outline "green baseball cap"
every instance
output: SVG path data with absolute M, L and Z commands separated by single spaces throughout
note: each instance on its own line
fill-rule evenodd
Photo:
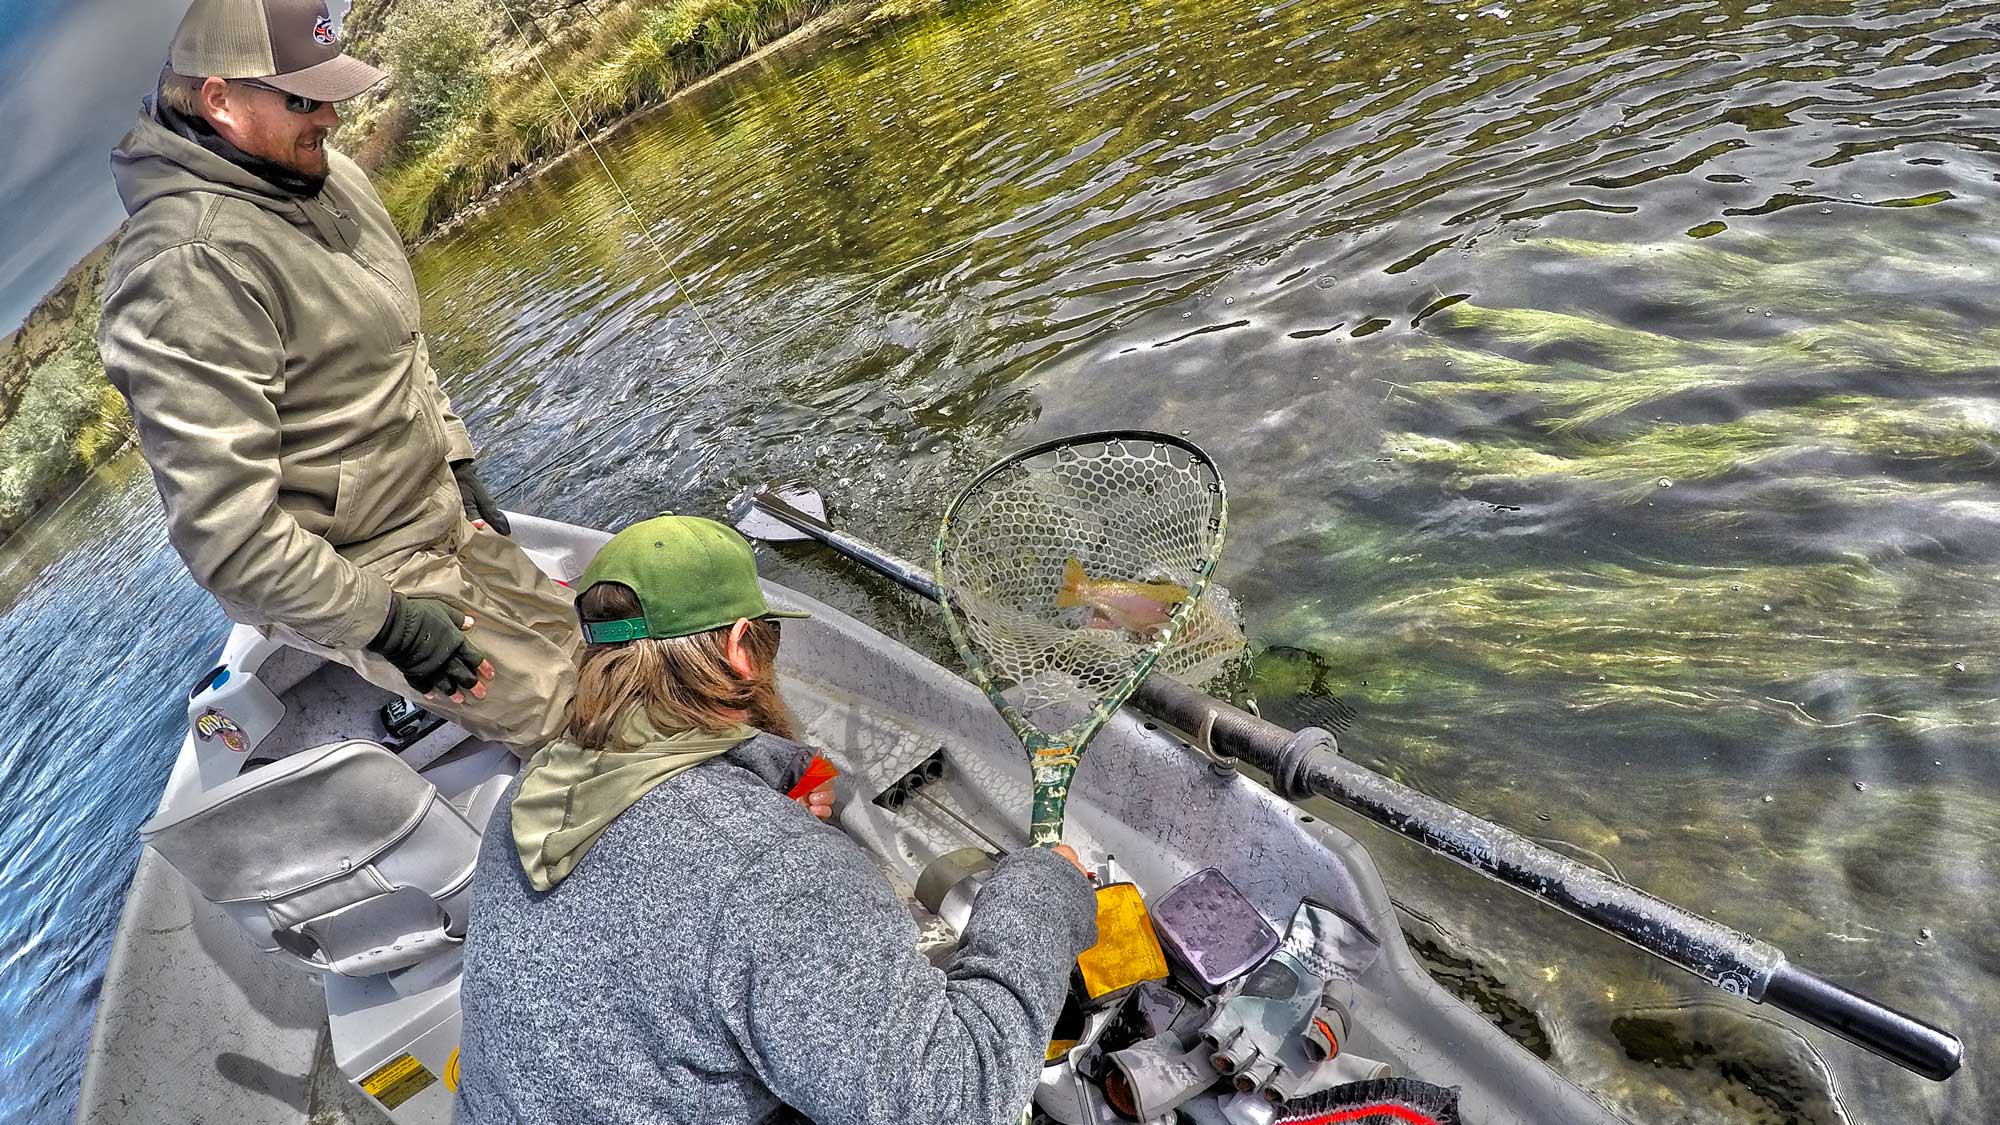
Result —
M 647 638 L 664 639 L 685 636 L 725 627 L 742 618 L 809 618 L 809 613 L 770 609 L 759 584 L 752 550 L 740 534 L 714 521 L 697 517 L 666 515 L 627 526 L 602 547 L 573 586 L 579 598 L 596 584 L 610 582 L 626 586 L 636 594 L 644 616 L 617 621 L 582 623 L 586 639 L 592 643 L 615 643 Z

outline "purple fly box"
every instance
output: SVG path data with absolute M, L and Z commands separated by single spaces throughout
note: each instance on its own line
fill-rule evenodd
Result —
M 1151 906 L 1153 924 L 1163 946 L 1186 977 L 1211 991 L 1261 963 L 1277 949 L 1281 936 L 1218 868 L 1209 867 L 1189 876 Z

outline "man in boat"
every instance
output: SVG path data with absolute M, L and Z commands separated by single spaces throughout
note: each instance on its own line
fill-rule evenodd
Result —
M 175 34 L 158 90 L 112 156 L 114 177 L 131 218 L 106 274 L 99 342 L 108 377 L 127 400 L 165 508 L 169 536 L 193 576 L 234 619 L 344 662 L 371 682 L 410 697 L 525 756 L 560 731 L 573 690 L 579 628 L 567 598 L 507 536 L 510 526 L 474 470 L 475 450 L 430 364 L 412 272 L 396 229 L 362 170 L 324 145 L 341 121 L 334 106 L 380 83 L 384 73 L 343 53 L 323 0 L 195 0 Z
M 1096 940 L 1095 896 L 1069 849 L 1022 849 L 1003 859 L 978 896 L 960 947 L 940 972 L 921 955 L 909 909 L 854 840 L 815 819 L 831 802 L 807 809 L 788 796 L 810 762 L 775 686 L 779 625 L 759 587 L 748 543 L 711 520 L 667 516 L 627 527 L 599 552 L 575 587 L 588 638 L 569 732 L 532 758 L 488 826 L 473 879 L 473 925 L 465 947 L 457 1121 L 464 1125 L 582 1122 L 664 1125 L 1014 1125 L 1030 1098 L 1076 957 Z

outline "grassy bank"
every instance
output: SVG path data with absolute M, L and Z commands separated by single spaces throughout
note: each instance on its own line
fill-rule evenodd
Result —
M 23 325 L 0 344 L 0 540 L 13 533 L 87 474 L 121 451 L 131 440 L 131 424 L 122 399 L 107 383 L 95 343 L 102 273 L 114 242 L 107 241 L 84 259 L 32 310 Z
M 839 0 L 507 0 L 503 6 L 463 0 L 392 4 L 362 2 L 349 20 L 355 50 L 396 76 L 378 101 L 359 107 L 342 143 L 374 174 L 389 210 L 406 239 L 418 239 L 507 179 L 577 144 L 583 136 L 656 103 L 836 7 L 857 19 L 893 20 L 943 9 L 951 0 L 895 0 L 841 4 Z

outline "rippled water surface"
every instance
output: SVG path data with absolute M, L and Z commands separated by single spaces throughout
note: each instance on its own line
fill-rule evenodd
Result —
M 951 488 L 1005 447 L 1072 429 L 1133 425 L 1187 432 L 1212 450 L 1231 480 L 1231 539 L 1223 570 L 1260 652 L 1250 682 L 1268 715 L 1302 723 L 1354 708 L 1344 753 L 1780 945 L 1796 962 L 1951 1028 L 1971 1045 L 1966 1071 L 1942 1087 L 1706 988 L 1492 885 L 1360 827 L 1437 974 L 1561 1070 L 1639 1122 L 1984 1121 L 2000 1094 L 1981 1066 L 2000 1008 L 2000 763 L 2000 654 L 1995 651 L 2000 244 L 1989 218 L 2000 195 L 2000 3 L 1146 3 L 1106 6 L 1019 0 L 755 65 L 610 140 L 603 151 L 638 216 L 588 158 L 562 164 L 417 258 L 440 362 L 509 505 L 588 523 L 718 509 L 740 485 L 785 476 L 819 482 L 841 520 L 890 547 L 919 552 Z M 35 974 L 87 998 L 137 824 L 172 746 L 172 691 L 204 653 L 180 621 L 134 625 L 142 665 L 176 669 L 158 688 L 127 664 L 121 694 L 33 667 L 64 707 L 138 727 L 66 752 L 17 730 L 3 760 L 127 794 L 96 822 L 39 829 L 67 888 L 27 914 L 36 942 L 1 966 L 7 1004 Z M 900 595 L 807 549 L 768 557 L 767 570 L 935 651 L 935 627 Z M 4 635 L 31 635 L 69 588 L 101 628 L 132 616 L 103 591 L 127 579 L 68 559 L 17 596 Z M 114 508 L 83 551 L 148 559 L 145 582 L 184 590 L 162 558 L 153 506 Z M 8 1050 L 73 1083 L 77 1034 L 30 1004 L 42 1029 Z

